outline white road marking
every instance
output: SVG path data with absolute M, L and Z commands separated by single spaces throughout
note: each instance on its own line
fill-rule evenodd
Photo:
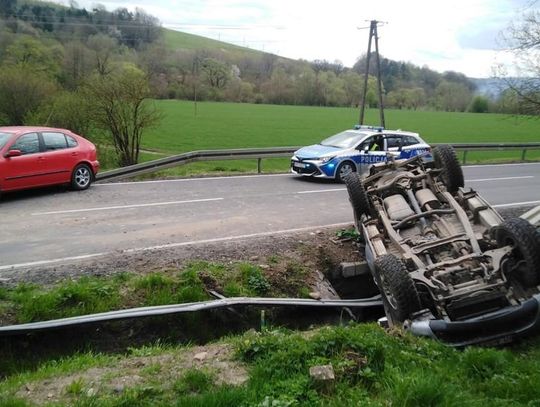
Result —
M 306 232 L 312 230 L 343 227 L 352 225 L 352 222 L 340 223 L 299 228 L 274 231 L 225 237 L 184 242 L 173 243 L 146 247 L 89 254 L 77 256 L 23 263 L 0 266 L 0 271 L 37 266 L 41 266 L 77 260 L 82 260 L 114 254 L 129 253 L 134 253 L 179 247 L 186 246 L 191 246 L 203 244 L 224 242 L 276 235 L 288 234 L 302 232 Z
M 530 201 L 518 202 L 503 204 L 491 205 L 495 208 L 508 207 L 518 206 L 522 206 L 531 205 L 540 204 L 540 200 L 536 200 L 538 201 Z
M 506 177 L 494 178 L 474 179 L 466 179 L 466 181 L 470 182 L 474 182 L 493 181 L 505 180 L 520 179 L 527 179 L 534 178 L 534 176 L 517 176 L 513 177 Z
M 298 194 L 309 194 L 316 193 L 331 192 L 340 191 L 344 191 L 347 189 L 345 188 L 340 188 L 338 189 L 334 189 L 318 190 L 314 190 L 302 191 L 296 193 Z
M 540 163 L 538 162 L 535 162 L 531 163 L 518 163 L 498 164 L 487 164 L 467 165 L 462 166 L 465 168 L 478 168 L 491 167 L 496 166 L 494 167 L 514 166 L 523 166 L 536 165 L 540 165 Z
M 200 181 L 213 180 L 236 179 L 249 178 L 268 177 L 272 177 L 293 176 L 289 173 L 281 173 L 279 174 L 268 174 L 254 175 L 232 176 L 201 177 L 189 178 L 172 179 L 156 180 L 143 181 L 123 182 L 99 183 L 94 183 L 91 187 L 96 187 L 124 185 L 150 184 L 155 183 L 182 182 L 189 182 Z
M 186 200 L 182 201 L 160 202 L 141 204 L 128 205 L 116 206 L 103 207 L 89 208 L 69 210 L 56 211 L 42 212 L 32 213 L 33 216 L 45 215 L 58 214 L 64 214 L 85 212 L 96 211 L 111 210 L 120 209 L 125 209 L 156 206 L 175 205 L 183 204 L 204 202 L 215 201 L 223 200 L 225 198 L 210 198 L 208 199 Z
M 81 260 L 89 259 L 95 257 L 104 256 L 112 252 L 99 252 L 101 253 L 96 253 L 84 255 L 69 257 L 58 259 L 37 261 L 10 265 L 0 266 L 0 271 L 5 270 L 36 266 L 47 265 L 62 262 L 74 261 Z

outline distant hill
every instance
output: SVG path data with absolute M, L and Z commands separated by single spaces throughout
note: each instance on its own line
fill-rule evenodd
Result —
M 0 74 L 2 69 L 20 73 L 20 66 L 38 71 L 47 76 L 48 88 L 75 91 L 94 72 L 106 73 L 123 64 L 134 64 L 148 74 L 152 96 L 159 99 L 180 99 L 299 105 L 334 106 L 358 106 L 362 101 L 365 70 L 370 72 L 365 102 L 370 107 L 377 107 L 378 101 L 374 66 L 368 67 L 366 55 L 361 55 L 353 67 L 345 67 L 340 62 L 296 60 L 269 53 L 163 27 L 157 18 L 138 8 L 134 12 L 122 7 L 109 12 L 104 6 L 95 5 L 90 9 L 78 8 L 75 2 L 71 2 L 69 7 L 35 0 L 0 0 Z M 390 60 L 381 55 L 381 73 L 386 107 L 402 109 L 428 108 L 438 110 L 467 111 L 475 93 L 484 94 L 494 98 L 501 93 L 501 81 L 489 79 L 470 79 L 461 73 L 449 71 L 441 74 L 425 66 L 420 67 L 407 62 Z M 14 82 L 6 76 L 5 82 L 8 87 Z
M 499 78 L 468 78 L 476 85 L 476 93 L 494 99 L 496 99 L 502 92 L 507 87 L 505 81 Z

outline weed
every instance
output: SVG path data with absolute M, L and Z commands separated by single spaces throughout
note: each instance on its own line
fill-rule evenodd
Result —
M 141 369 L 141 374 L 145 375 L 146 376 L 156 376 L 161 372 L 162 368 L 162 367 L 159 363 L 155 363 Z
M 5 399 L 0 399 L 1 406 L 4 407 L 29 407 L 30 405 L 25 401 L 18 398 L 14 398 L 10 397 Z
M 240 406 L 245 405 L 245 402 L 248 396 L 245 389 L 231 386 L 221 386 L 210 392 L 194 395 L 190 395 L 180 398 L 176 403 L 176 407 L 206 407 L 210 406 L 215 407 L 221 407 Z
M 174 383 L 173 387 L 175 392 L 180 395 L 184 395 L 194 393 L 203 393 L 210 389 L 213 384 L 214 380 L 213 374 L 197 369 L 190 369 L 185 372 L 183 376 Z
M 244 288 L 238 282 L 234 281 L 230 281 L 228 282 L 227 282 L 223 289 L 223 292 L 226 297 L 238 297 L 243 296 L 248 294 Z
M 403 378 L 396 377 L 390 393 L 395 405 L 406 407 L 426 406 L 426 407 L 443 405 L 448 393 L 447 387 L 440 377 L 432 375 L 427 372 L 416 372 L 413 374 L 405 375 Z
M 158 340 L 152 345 L 144 345 L 137 348 L 132 347 L 128 348 L 129 355 L 137 357 L 146 357 L 160 355 L 164 353 L 169 350 L 170 350 L 175 348 L 165 344 Z
M 84 389 L 84 385 L 85 385 L 84 381 L 82 378 L 78 378 L 80 379 L 73 380 L 70 384 L 65 387 L 65 393 L 69 395 L 77 396 L 82 394 Z
M 267 262 L 271 264 L 275 264 L 279 263 L 279 256 L 275 255 L 269 255 L 267 258 Z
M 120 299 L 116 285 L 110 281 L 94 278 L 84 277 L 77 281 L 69 281 L 48 291 L 40 291 L 35 287 L 18 287 L 12 297 L 19 307 L 18 318 L 21 322 L 36 321 L 101 312 L 117 308 Z
M 340 239 L 348 239 L 357 240 L 359 239 L 361 235 L 359 234 L 355 228 L 351 228 L 347 229 L 340 229 L 340 230 L 336 232 L 336 236 Z
M 238 268 L 242 277 L 242 281 L 246 284 L 249 289 L 257 295 L 265 295 L 270 289 L 270 285 L 267 280 L 262 273 L 260 268 L 252 265 L 248 263 L 239 263 Z
M 133 283 L 134 287 L 139 289 L 154 290 L 172 286 L 174 282 L 171 278 L 161 273 L 151 273 L 143 276 L 137 279 Z
M 508 364 L 508 356 L 505 352 L 487 348 L 467 348 L 462 355 L 462 361 L 463 367 L 467 373 L 467 376 L 476 379 L 484 380 L 493 376 L 493 375 L 502 373 L 506 368 Z

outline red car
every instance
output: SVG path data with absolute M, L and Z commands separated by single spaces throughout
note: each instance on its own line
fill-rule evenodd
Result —
M 43 127 L 28 127 L 0 127 L 0 192 L 11 191 L 60 184 L 70 184 L 74 190 L 84 190 L 89 187 L 99 169 L 96 150 L 94 144 L 69 130 Z

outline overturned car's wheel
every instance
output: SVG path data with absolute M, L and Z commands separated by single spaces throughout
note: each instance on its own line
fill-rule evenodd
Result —
M 442 170 L 441 175 L 443 181 L 450 193 L 454 193 L 458 191 L 459 188 L 464 186 L 464 177 L 463 172 L 455 151 L 451 145 L 438 145 L 433 150 L 434 165 Z
M 355 173 L 356 173 L 356 167 L 353 162 L 349 161 L 343 161 L 339 166 L 336 171 L 335 178 L 337 182 L 343 182 L 345 177 L 350 174 Z
M 506 220 L 500 225 L 495 227 L 493 231 L 498 244 L 500 247 L 509 245 L 513 247 L 510 266 L 516 270 L 518 279 L 528 288 L 534 287 L 540 283 L 540 239 L 535 227 L 523 218 L 512 218 Z
M 417 291 L 404 263 L 394 255 L 387 254 L 379 257 L 375 261 L 375 277 L 381 293 L 385 311 L 391 325 L 400 325 L 406 320 L 415 312 L 420 310 L 420 303 Z
M 361 216 L 363 215 L 372 216 L 372 208 L 369 199 L 362 181 L 358 173 L 354 172 L 347 175 L 343 178 L 347 188 L 350 202 L 353 209 L 353 213 L 356 227 L 359 229 Z

